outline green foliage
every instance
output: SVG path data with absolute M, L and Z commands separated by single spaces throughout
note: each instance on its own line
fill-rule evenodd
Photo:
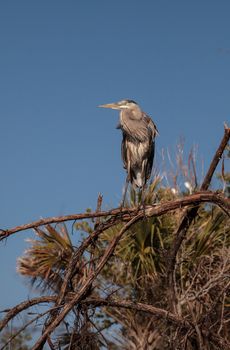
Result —
M 18 259 L 17 269 L 20 274 L 31 278 L 33 283 L 37 281 L 43 284 L 44 288 L 48 286 L 57 290 L 60 286 L 62 281 L 62 276 L 65 270 L 68 265 L 73 252 L 73 247 L 67 229 L 65 225 L 60 225 L 58 230 L 50 225 L 46 225 L 45 229 L 36 228 L 35 231 L 39 239 L 32 239 L 28 240 L 31 245 L 30 249 L 27 249 L 24 256 Z

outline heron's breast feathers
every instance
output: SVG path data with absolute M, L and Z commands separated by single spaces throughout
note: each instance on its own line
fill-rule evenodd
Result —
M 127 158 L 129 159 L 131 164 L 134 166 L 141 166 L 142 162 L 144 158 L 148 157 L 149 153 L 149 143 L 148 141 L 142 142 L 135 142 L 131 141 L 128 139 L 126 139 L 125 144 L 127 154 Z

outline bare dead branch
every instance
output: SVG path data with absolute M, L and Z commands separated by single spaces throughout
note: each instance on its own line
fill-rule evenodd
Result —
M 135 303 L 130 301 L 118 300 L 114 300 L 111 298 L 102 299 L 104 298 L 88 298 L 81 301 L 80 304 L 89 306 L 95 308 L 101 306 L 106 306 L 129 309 L 148 313 L 159 318 L 161 318 L 171 323 L 184 328 L 187 329 L 194 326 L 190 322 L 186 321 L 179 317 L 163 309 L 155 307 L 151 305 L 140 303 Z M 21 312 L 35 305 L 42 303 L 46 303 L 55 302 L 58 298 L 55 296 L 42 296 L 44 297 L 34 298 L 19 304 L 10 310 L 1 322 L 1 330 L 5 327 L 7 323 Z M 56 307 L 52 307 L 51 309 L 47 310 L 42 314 L 40 314 L 24 326 L 20 330 L 14 337 L 21 333 L 22 331 L 32 323 L 39 318 L 43 316 L 52 310 L 56 309 Z M 73 299 L 74 295 L 73 293 L 71 300 Z
M 140 303 L 133 302 L 129 301 L 108 299 L 94 298 L 90 299 L 90 298 L 81 302 L 84 304 L 90 305 L 94 307 L 102 306 L 106 306 L 122 308 L 130 309 L 144 312 L 149 313 L 157 317 L 165 320 L 171 323 L 184 328 L 187 329 L 193 327 L 193 324 L 164 309 L 158 308 L 151 305 Z
M 39 297 L 28 300 L 23 302 L 12 308 L 8 311 L 9 310 L 6 310 L 7 314 L 6 315 L 0 322 L 0 332 L 7 324 L 7 323 L 21 312 L 33 306 L 38 304 L 45 303 L 55 302 L 56 298 L 55 296 L 41 296 L 43 297 Z M 0 312 L 5 312 L 4 310 Z
M 29 326 L 40 318 L 44 316 L 48 313 L 49 313 L 51 309 L 49 309 L 42 313 L 40 313 L 35 317 L 28 322 L 19 329 L 16 333 L 11 336 L 3 346 L 3 347 L 0 348 L 0 350 L 4 350 L 8 344 L 10 344 L 13 339 L 14 339 L 21 333 Z
M 96 213 L 97 212 L 101 212 L 101 209 L 103 197 L 100 193 L 98 196 L 97 203 Z M 100 217 L 97 217 L 96 223 L 95 225 L 95 229 L 96 227 L 100 222 Z
M 118 209 L 113 209 L 109 211 L 93 212 L 90 213 L 88 212 L 81 214 L 73 214 L 55 217 L 50 217 L 45 219 L 41 219 L 33 222 L 22 225 L 17 226 L 9 230 L 0 229 L 0 241 L 3 239 L 8 237 L 13 234 L 17 232 L 23 231 L 45 225 L 55 223 L 59 223 L 63 222 L 81 220 L 85 219 L 89 219 L 97 217 L 116 216 L 121 214 L 127 214 L 131 211 L 134 211 L 134 209 L 126 209 L 116 208 Z
M 208 189 L 212 179 L 212 177 L 218 164 L 221 159 L 223 153 L 227 145 L 230 138 L 230 128 L 225 125 L 224 134 L 224 135 L 218 148 L 213 158 L 208 171 L 204 179 L 200 189 L 201 191 L 206 190 Z
M 191 330 L 196 328 L 193 323 L 175 314 L 164 309 L 155 307 L 151 305 L 140 303 L 135 303 L 131 301 L 127 300 L 115 300 L 109 297 L 104 299 L 102 298 L 88 298 L 84 300 L 79 300 L 79 305 L 87 305 L 94 308 L 99 307 L 106 306 L 120 308 L 124 308 L 142 312 L 148 313 L 169 323 L 187 331 Z M 54 302 L 57 298 L 54 296 L 43 296 L 45 297 L 31 299 L 18 305 L 14 309 L 14 315 L 12 309 L 12 312 L 8 313 L 4 320 L 4 325 L 17 314 L 22 311 L 36 304 L 46 302 Z M 57 307 L 54 307 L 44 313 L 37 316 L 24 326 L 20 330 L 14 337 L 23 331 L 27 327 L 37 319 L 43 316 Z M 75 302 L 76 299 L 73 293 L 69 297 L 71 302 Z
M 143 209 L 132 208 L 126 209 L 117 208 L 109 211 L 95 212 L 54 217 L 43 219 L 15 227 L 11 229 L 5 230 L 0 230 L 0 241 L 4 239 L 17 232 L 26 230 L 53 223 L 58 223 L 66 221 L 80 220 L 85 219 L 100 217 L 110 217 L 118 220 L 127 221 L 134 217 L 138 214 L 144 215 Z M 182 198 L 171 201 L 162 202 L 158 204 L 150 206 L 145 206 L 145 215 L 149 216 L 160 216 L 166 214 L 167 212 L 182 208 L 191 205 L 197 205 L 203 202 L 207 202 L 212 203 L 217 205 L 228 213 L 230 209 L 229 199 L 225 197 L 221 194 L 214 192 L 201 191 L 194 194 L 189 195 Z M 114 221 L 114 225 L 118 223 Z

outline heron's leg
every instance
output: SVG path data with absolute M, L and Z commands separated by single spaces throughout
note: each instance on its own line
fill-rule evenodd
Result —
M 145 206 L 146 192 L 146 184 L 144 184 L 141 190 L 141 205 L 143 209 L 144 213 L 145 216 Z
M 121 206 L 121 208 L 123 208 L 125 203 L 126 196 L 129 182 L 129 178 L 127 174 L 125 185 L 125 186 L 124 190 L 123 195 Z
M 135 195 L 137 206 L 137 213 L 143 206 L 143 195 L 144 187 L 140 188 L 139 188 Z
M 145 214 L 145 207 L 146 191 L 146 180 L 147 178 L 146 173 L 147 167 L 148 163 L 147 165 L 148 160 L 146 158 L 142 163 L 141 176 L 144 183 L 141 189 L 141 195 L 140 202 L 144 212 L 144 216 Z

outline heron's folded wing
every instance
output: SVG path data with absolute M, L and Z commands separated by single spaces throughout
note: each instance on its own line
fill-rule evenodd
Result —
M 147 119 L 143 116 L 134 116 L 132 112 L 127 110 L 122 113 L 120 120 L 120 127 L 125 135 L 129 138 L 135 141 L 135 140 L 139 142 L 144 142 L 149 139 L 150 135 L 150 128 L 149 128 Z
M 146 167 L 146 181 L 150 178 L 152 170 L 153 163 L 154 159 L 155 151 L 155 141 L 153 140 L 150 145 L 149 151 L 148 156 L 147 154 L 148 159 Z
M 145 117 L 147 121 L 149 127 L 152 131 L 153 135 L 154 138 L 156 135 L 160 135 L 159 134 L 158 130 L 155 124 L 151 118 L 151 117 L 146 114 L 145 113 Z

